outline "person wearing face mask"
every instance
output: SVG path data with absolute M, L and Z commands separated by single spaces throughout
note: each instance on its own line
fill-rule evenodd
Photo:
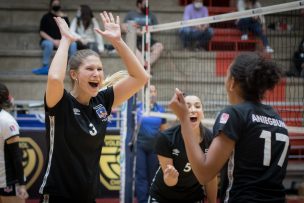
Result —
M 166 120 L 162 118 L 157 117 L 143 116 L 142 113 L 143 104 L 141 102 L 138 106 L 137 116 L 139 125 L 139 130 L 136 144 L 136 164 L 135 189 L 138 203 L 147 203 L 149 192 L 149 188 L 151 184 L 154 175 L 158 167 L 158 163 L 157 156 L 154 149 L 157 134 L 167 128 Z M 159 112 L 163 113 L 165 110 L 161 105 L 157 103 L 157 91 L 155 86 L 151 84 L 150 89 L 150 99 L 151 111 L 155 112 Z
M 70 28 L 71 32 L 77 37 L 77 42 L 76 40 L 78 50 L 85 49 L 91 49 L 99 53 L 104 51 L 104 45 L 103 38 L 93 30 L 95 28 L 99 29 L 99 25 L 96 19 L 93 14 L 92 9 L 87 5 L 81 5 L 77 12 L 77 13 L 76 17 L 72 20 Z
M 203 24 L 201 25 L 189 27 L 184 27 L 180 29 L 179 34 L 180 32 L 180 37 L 183 43 L 183 47 L 186 49 L 195 50 L 200 50 L 204 49 L 207 50 L 208 44 L 213 35 L 213 29 L 209 27 L 209 24 Z M 203 4 L 202 0 L 194 0 L 192 3 L 186 6 L 184 11 L 183 20 L 188 20 L 200 18 L 208 17 L 208 10 Z
M 160 167 L 156 173 L 151 185 L 148 203 L 195 203 L 200 203 L 204 202 L 204 193 L 207 195 L 208 203 L 216 203 L 217 195 L 217 179 L 216 177 L 206 184 L 204 186 L 200 184 L 194 174 L 193 174 L 191 166 L 187 157 L 181 129 L 181 125 L 177 125 L 160 133 L 156 142 L 155 149 L 160 163 Z M 207 152 L 213 136 L 210 130 L 202 125 L 201 121 L 204 117 L 202 101 L 197 96 L 191 95 L 187 95 L 185 99 L 189 112 L 188 118 L 191 123 L 191 127 L 195 133 L 193 135 L 196 142 L 204 152 Z
M 127 25 L 128 21 L 132 21 L 134 23 L 133 26 L 137 28 L 138 28 L 137 37 L 137 46 L 136 55 L 143 65 L 144 63 L 142 60 L 141 54 L 142 44 L 142 35 L 140 31 L 141 27 L 146 25 L 146 0 L 137 0 L 136 3 L 137 9 L 132 11 L 128 12 L 121 26 L 123 32 L 127 32 Z M 153 39 L 153 36 L 151 36 L 150 47 L 151 45 L 151 50 L 150 60 L 151 66 L 155 63 L 160 56 L 164 48 L 163 44 Z M 158 24 L 158 21 L 155 15 L 150 11 L 149 10 L 148 23 L 150 25 L 154 25 Z
M 67 23 L 69 24 L 69 20 L 65 13 L 64 14 L 61 10 L 60 0 L 50 0 L 49 7 L 49 11 L 45 14 L 43 16 L 40 22 L 40 24 L 39 33 L 41 38 L 40 43 L 40 45 L 42 49 L 42 67 L 35 69 L 32 70 L 32 73 L 39 75 L 47 75 L 48 73 L 50 62 L 53 52 L 53 50 L 58 48 L 61 37 L 59 28 L 58 28 L 54 19 L 54 17 L 60 17 L 64 18 Z M 70 46 L 69 50 L 69 54 L 70 56 L 74 54 L 77 50 L 77 46 L 75 42 L 73 42 Z

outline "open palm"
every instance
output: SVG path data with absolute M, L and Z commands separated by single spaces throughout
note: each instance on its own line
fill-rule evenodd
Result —
M 54 17 L 54 18 L 59 29 L 62 37 L 65 37 L 72 41 L 75 41 L 76 39 L 76 37 L 71 33 L 69 28 L 66 22 L 63 18 L 59 17 Z
M 102 12 L 104 13 L 100 13 L 101 18 L 104 25 L 105 30 L 103 31 L 99 30 L 101 29 L 96 29 L 96 31 L 102 35 L 104 37 L 111 42 L 117 40 L 119 40 L 121 37 L 121 31 L 120 27 L 119 16 L 117 16 L 116 21 L 115 23 L 115 20 L 112 14 L 113 13 Z

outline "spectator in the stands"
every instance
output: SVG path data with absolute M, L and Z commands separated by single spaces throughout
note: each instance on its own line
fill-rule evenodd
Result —
M 60 17 L 64 18 L 67 23 L 69 24 L 69 20 L 65 13 L 64 14 L 61 10 L 60 0 L 50 0 L 49 9 L 49 11 L 45 14 L 43 16 L 40 22 L 40 24 L 39 33 L 41 38 L 40 45 L 43 51 L 42 67 L 35 69 L 32 70 L 33 73 L 39 75 L 47 75 L 48 73 L 50 62 L 53 52 L 53 50 L 58 48 L 61 37 L 61 35 L 58 27 L 55 22 L 54 17 Z M 70 55 L 74 54 L 77 50 L 77 46 L 75 42 L 73 42 L 70 46 L 69 51 L 69 55 Z
M 238 19 L 236 22 L 237 27 L 239 28 L 242 34 L 241 37 L 242 40 L 248 40 L 248 32 L 252 32 L 253 34 L 261 39 L 266 52 L 268 53 L 272 53 L 275 51 L 270 47 L 268 39 L 266 35 L 266 28 L 265 17 L 262 15 L 257 16 Z M 260 1 L 256 0 L 239 0 L 237 4 L 237 7 L 238 11 L 241 11 L 249 9 L 253 9 L 261 7 Z
M 140 32 L 140 28 L 146 24 L 146 0 L 137 0 L 136 3 L 136 10 L 135 10 L 128 12 L 125 18 L 121 27 L 123 32 L 127 32 L 128 29 L 127 26 L 128 21 L 132 21 L 134 27 L 138 28 L 137 35 L 137 44 L 136 55 L 143 65 L 143 63 L 144 63 L 141 56 L 142 46 L 142 33 Z M 162 43 L 157 41 L 151 36 L 150 46 L 152 47 L 150 49 L 151 53 L 150 62 L 151 66 L 157 61 L 161 54 L 164 48 L 163 44 Z M 149 10 L 148 23 L 150 25 L 154 25 L 158 24 L 158 21 L 155 15 L 155 14 L 150 11 Z
M 78 50 L 85 49 L 91 49 L 99 53 L 104 51 L 104 44 L 102 36 L 97 33 L 94 29 L 95 28 L 100 28 L 98 23 L 94 16 L 91 8 L 87 5 L 81 5 L 77 12 L 76 17 L 72 20 L 70 28 L 71 32 L 77 37 L 77 42 L 76 40 Z
M 304 40 L 303 38 L 299 45 L 298 50 L 294 52 L 293 59 L 293 65 L 291 69 L 286 74 L 287 76 L 291 76 L 302 77 L 304 78 Z
M 212 38 L 213 34 L 213 29 L 209 27 L 209 24 L 204 24 L 196 26 L 186 27 L 180 29 L 180 36 L 182 40 L 184 48 L 192 50 L 200 49 L 199 50 L 203 49 L 207 50 L 209 40 Z M 190 4 L 186 6 L 184 11 L 183 20 L 190 20 L 192 19 L 208 17 L 209 13 L 207 7 L 204 6 L 202 0 L 195 0 Z

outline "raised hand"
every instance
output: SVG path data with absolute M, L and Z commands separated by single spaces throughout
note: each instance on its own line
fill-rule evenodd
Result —
M 116 23 L 112 13 L 110 13 L 108 14 L 105 10 L 102 14 L 101 12 L 100 14 L 104 27 L 104 31 L 99 30 L 101 29 L 95 29 L 95 30 L 112 43 L 113 42 L 114 42 L 121 39 L 121 35 L 120 22 L 119 16 L 116 17 Z
M 179 173 L 178 172 L 175 168 L 174 166 L 168 164 L 164 172 L 164 179 L 167 185 L 169 186 L 173 186 L 177 184 L 178 180 Z
M 169 103 L 169 107 L 178 118 L 179 120 L 188 119 L 188 115 L 189 115 L 187 106 L 186 105 L 183 94 L 178 88 L 176 88 L 175 93 L 173 97 Z
M 27 199 L 29 195 L 28 195 L 25 185 L 19 185 L 21 186 L 17 186 L 16 188 L 17 192 L 16 190 L 16 195 L 21 199 Z
M 65 38 L 71 41 L 71 42 L 76 41 L 77 38 L 71 33 L 69 28 L 66 22 L 63 18 L 59 17 L 54 17 L 54 19 L 60 31 L 62 39 L 63 38 Z

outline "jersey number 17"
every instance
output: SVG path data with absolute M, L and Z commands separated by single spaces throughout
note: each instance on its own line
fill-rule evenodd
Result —
M 271 132 L 269 131 L 263 130 L 261 134 L 260 133 L 260 138 L 261 138 L 265 140 L 264 149 L 264 154 L 263 165 L 265 166 L 269 166 L 271 161 L 271 141 L 272 143 L 271 136 Z M 285 143 L 285 145 L 280 157 L 280 158 L 277 164 L 278 164 L 281 168 L 285 160 L 287 154 L 289 143 L 289 138 L 287 135 L 280 133 L 275 133 L 275 137 L 276 141 L 280 141 Z

